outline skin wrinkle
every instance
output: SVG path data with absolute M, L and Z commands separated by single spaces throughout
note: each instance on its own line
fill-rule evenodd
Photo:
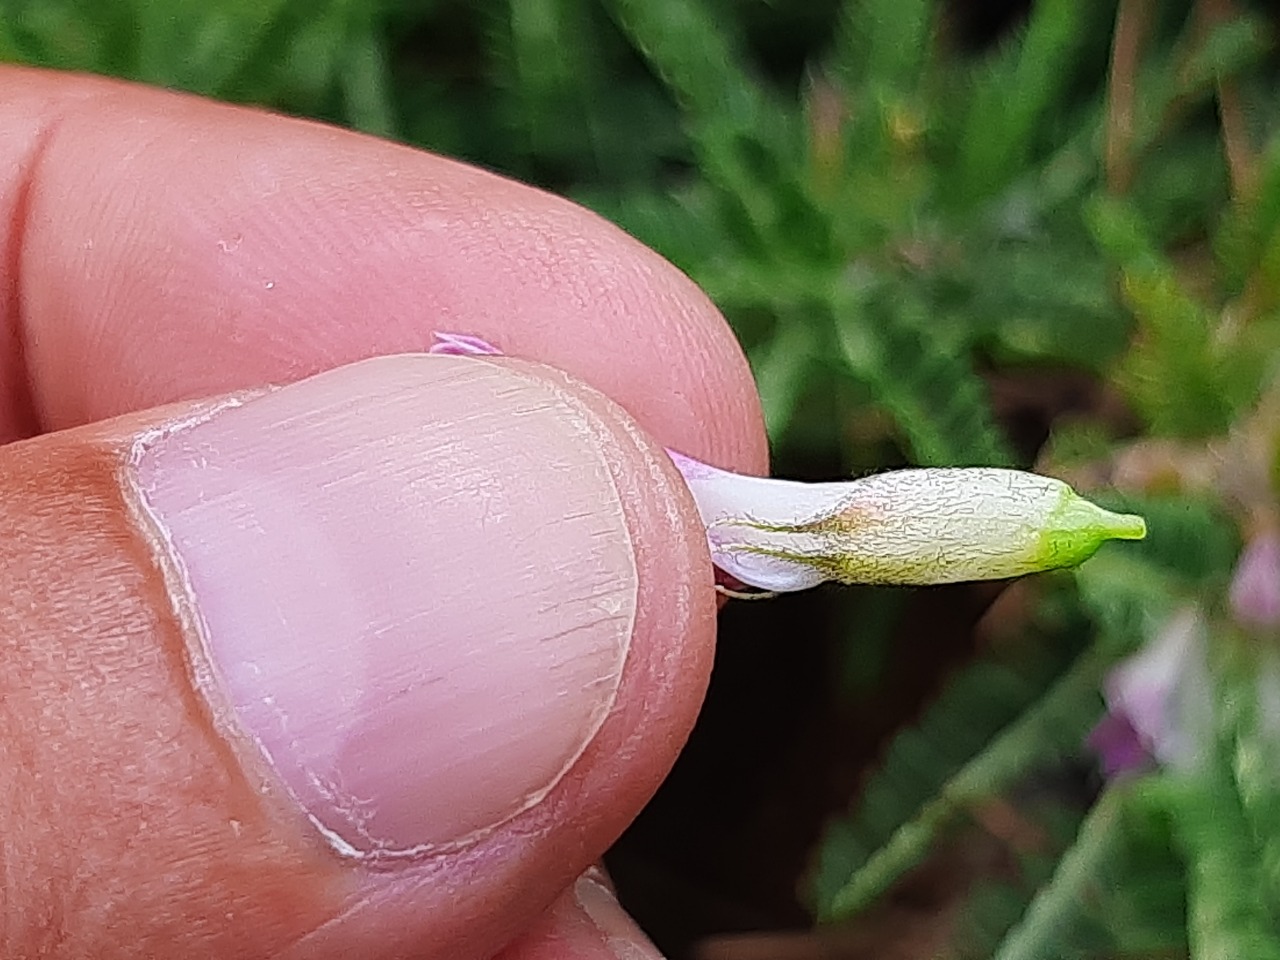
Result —
M 6 477 L 22 477 L 21 488 L 10 479 L 0 510 L 5 543 L 44 543 L 25 572 L 0 599 L 0 638 L 6 670 L 0 681 L 0 756 L 25 742 L 29 754 L 0 760 L 18 778 L 14 790 L 48 812 L 7 821 L 27 830 L 5 841 L 25 847 L 24 869 L 4 894 L 27 906 L 17 926 L 0 931 L 0 943 L 23 945 L 8 956 L 54 949 L 63 957 L 94 956 L 100 943 L 113 941 L 115 901 L 190 896 L 192 875 L 201 876 L 204 896 L 237 916 L 257 915 L 252 924 L 260 937 L 270 938 L 292 923 L 321 923 L 330 886 L 320 883 L 309 892 L 284 883 L 256 905 L 242 899 L 245 869 L 261 875 L 263 882 L 280 882 L 278 863 L 305 864 L 304 844 L 285 849 L 270 797 L 248 788 L 226 742 L 209 728 L 187 675 L 180 628 L 168 610 L 149 546 L 129 522 L 117 483 L 118 451 L 82 447 L 74 464 L 48 456 L 45 443 L 33 442 L 6 447 L 1 455 Z M 177 913 L 158 912 L 132 932 L 139 955 L 157 938 L 177 951 L 207 943 L 210 934 Z M 167 806 L 150 799 L 154 764 L 160 764 L 175 786 Z M 65 735 L 97 745 L 89 754 L 58 749 Z M 60 731 L 53 739 L 25 732 L 32 718 Z M 237 844 L 225 835 L 228 813 L 245 827 Z M 48 644 L 59 636 L 75 637 L 74 646 L 65 649 Z M 47 860 L 55 851 L 77 851 L 69 859 Z M 60 783 L 77 783 L 76 794 L 58 789 Z M 85 568 L 96 568 L 99 577 L 84 581 Z M 162 850 L 167 858 L 156 861 L 148 853 Z M 145 868 L 125 869 L 141 859 Z M 138 885 L 126 894 L 121 883 Z
M 22 263 L 26 237 L 31 225 L 30 200 L 54 138 L 73 104 L 97 100 L 110 83 L 86 77 L 78 85 L 59 84 L 34 91 L 7 85 L 5 102 L 0 104 L 0 171 L 12 172 L 12 182 L 0 181 L 0 203 L 7 198 L 14 203 L 11 210 L 0 209 L 0 222 L 8 225 L 1 238 L 0 287 L 6 297 L 0 319 L 9 338 L 9 347 L 0 354 L 0 359 L 7 367 L 3 381 L 6 405 L 0 404 L 0 444 L 33 434 L 39 426 L 30 376 L 24 365 L 27 333 Z M 30 73 L 16 69 L 5 71 L 14 75 Z M 31 108 L 33 100 L 40 106 Z
M 177 432 L 205 422 L 222 410 L 237 407 L 269 391 L 261 390 L 210 401 L 184 411 L 180 417 L 139 433 L 129 445 L 125 468 L 116 471 L 124 504 L 139 533 L 150 545 L 152 558 L 163 581 L 172 612 L 177 619 L 185 648 L 185 661 L 193 689 L 200 694 L 199 700 L 206 721 L 231 742 L 237 740 L 247 742 L 232 719 L 232 708 L 221 695 L 211 664 L 208 647 L 208 631 L 193 600 L 187 573 L 162 524 L 156 519 L 136 481 L 136 468 L 139 460 L 149 446 Z M 240 760 L 260 790 L 269 790 L 274 777 L 267 763 L 255 764 L 245 761 L 242 754 Z

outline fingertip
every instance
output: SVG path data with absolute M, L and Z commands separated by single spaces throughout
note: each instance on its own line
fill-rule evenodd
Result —
M 10 305 L 9 329 L 22 341 L 26 370 L 6 373 L 9 384 L 31 384 L 31 406 L 44 429 L 55 429 L 170 402 L 296 379 L 368 356 L 425 350 L 437 329 L 477 334 L 500 344 L 507 352 L 557 366 L 609 395 L 664 444 L 734 470 L 760 471 L 766 459 L 760 407 L 744 356 L 722 317 L 696 285 L 666 261 L 603 219 L 563 199 L 438 156 L 322 125 L 103 79 L 7 69 L 5 114 L 19 134 L 0 145 L 0 167 L 13 158 L 13 195 L 25 197 L 0 245 L 10 249 L 0 279 L 18 294 Z
M 596 870 L 585 872 L 546 913 L 532 929 L 501 953 L 496 960 L 663 960 L 660 952 L 619 904 L 614 893 Z
M 234 401 L 135 417 L 7 448 L 6 557 L 0 636 L 12 674 L 0 679 L 8 724 L 3 749 L 27 750 L 20 807 L 0 810 L 10 842 L 35 851 L 12 895 L 34 917 L 75 889 L 95 921 L 32 931 L 33 943 L 91 944 L 124 932 L 156 954 L 195 955 L 237 944 L 242 955 L 487 957 L 513 937 L 614 840 L 656 788 L 690 731 L 711 667 L 715 607 L 707 547 L 688 491 L 661 448 L 609 399 L 560 371 L 523 361 L 414 356 L 381 358 Z M 67 635 L 76 636 L 74 658 L 58 656 Z
M 481 956 L 517 934 L 615 840 L 661 783 L 691 730 L 705 692 L 714 653 L 716 603 L 704 531 L 685 484 L 665 453 L 617 404 L 561 371 L 518 359 L 392 358 L 358 366 L 449 362 L 457 370 L 495 370 L 507 402 L 530 412 L 555 397 L 586 414 L 580 429 L 592 460 L 603 462 L 621 507 L 625 527 L 612 535 L 627 539 L 634 566 L 634 593 L 629 642 L 608 713 L 569 768 L 530 805 L 491 830 L 473 831 L 462 845 L 403 873 L 375 873 L 366 886 L 366 895 L 339 919 L 301 941 L 295 955 L 341 950 L 366 938 L 381 939 L 390 956 L 428 941 L 441 957 Z M 497 572 L 508 564 L 489 565 L 490 605 L 501 605 L 503 589 L 524 589 Z M 541 456 L 545 482 L 569 482 L 569 463 L 557 455 Z M 617 610 L 596 586 L 586 592 L 612 614 Z M 515 635 L 529 629 L 523 621 L 506 628 Z M 553 540 L 556 534 L 543 522 L 542 537 Z M 443 891 L 467 889 L 462 900 Z M 536 678 L 527 674 L 523 682 L 531 688 Z

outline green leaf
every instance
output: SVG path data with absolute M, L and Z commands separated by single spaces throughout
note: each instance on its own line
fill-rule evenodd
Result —
M 365 8 L 347 43 L 345 68 L 340 72 L 340 81 L 347 121 L 350 126 L 369 134 L 391 138 L 398 134 L 399 128 L 394 105 L 388 52 L 380 21 L 369 14 L 370 8 Z
M 1088 207 L 1087 218 L 1099 244 L 1120 266 L 1123 299 L 1137 320 L 1141 334 L 1125 361 L 1124 384 L 1156 435 L 1199 438 L 1224 432 L 1239 412 L 1257 397 L 1258 382 L 1243 375 L 1250 365 L 1231 355 L 1217 335 L 1217 324 L 1209 309 L 1190 294 L 1173 266 L 1158 250 L 1144 221 L 1133 207 L 1112 198 L 1096 197 Z
M 608 5 L 624 29 L 683 105 L 702 174 L 721 189 L 722 216 L 732 224 L 728 233 L 734 246 L 742 246 L 753 258 L 808 262 L 834 259 L 831 224 L 813 195 L 803 152 L 798 111 L 787 111 L 746 66 L 740 40 L 725 21 L 714 19 L 701 0 L 608 0 Z
M 1105 895 L 1097 900 L 1099 921 L 1108 934 L 1112 955 L 1141 957 L 1171 953 L 1180 957 L 1186 953 L 1186 885 L 1182 861 L 1174 853 L 1167 804 L 1168 789 L 1165 776 L 1153 774 L 1130 784 L 1116 784 L 1110 789 L 1123 791 L 1120 806 L 1121 822 L 1119 826 L 1122 851 L 1103 872 Z
M 902 289 L 872 284 L 845 299 L 845 306 L 836 316 L 837 338 L 848 373 L 869 387 L 874 399 L 895 418 L 915 462 L 933 466 L 1011 465 L 1014 460 L 992 419 L 985 388 L 958 346 L 945 343 L 928 333 L 921 306 L 915 305 L 920 314 L 912 316 L 912 303 Z
M 289 0 L 217 0 L 213 2 L 198 0 L 133 0 L 139 24 L 137 79 L 207 94 L 217 93 L 249 57 L 273 24 L 284 12 Z
M 1114 788 L 1104 793 L 1081 824 L 1075 841 L 1059 861 L 1051 879 L 1038 893 L 1026 913 L 999 947 L 992 960 L 1039 960 L 1067 955 L 1089 921 L 1095 922 L 1096 903 L 1107 893 L 1107 872 L 1120 857 L 1124 843 L 1121 806 L 1125 794 Z
M 1220 228 L 1213 238 L 1214 251 L 1221 269 L 1223 281 L 1230 293 L 1240 296 L 1251 282 L 1255 285 L 1256 306 L 1260 310 L 1275 309 L 1280 303 L 1280 178 L 1280 137 L 1274 137 L 1258 158 L 1258 185 L 1255 195 L 1236 202 L 1225 210 Z
M 989 197 L 1019 174 L 1045 139 L 1045 127 L 1057 119 L 1073 76 L 1079 71 L 1085 47 L 1091 35 L 1091 20 L 1105 5 L 1089 0 L 1042 0 L 1032 6 L 1030 16 L 1018 39 L 1005 47 L 995 59 L 980 68 L 968 97 L 953 184 L 956 190 L 949 202 L 969 204 Z
M 607 0 L 606 4 L 640 51 L 649 59 L 697 124 L 721 124 L 740 132 L 750 132 L 775 109 L 765 89 L 749 71 L 737 37 L 731 35 L 729 21 L 714 19 L 702 0 Z
M 91 0 L 6 0 L 0 7 L 0 18 L 5 24 L 0 34 L 8 51 L 3 57 L 50 68 L 113 73 L 131 77 L 137 71 L 141 29 L 136 2 L 102 3 Z
M 1237 792 L 1221 758 L 1214 756 L 1203 770 L 1181 788 L 1171 809 L 1178 845 L 1186 861 L 1188 894 L 1188 938 L 1194 958 L 1249 958 L 1253 960 L 1273 960 L 1280 957 L 1280 930 L 1276 924 L 1276 911 L 1259 876 L 1258 853 Z
M 810 374 L 815 362 L 817 339 L 813 331 L 803 318 L 784 315 L 778 333 L 752 354 L 751 362 L 762 404 L 769 436 L 777 439 L 786 435 L 810 379 Z
M 675 159 L 686 162 L 691 148 L 678 126 L 679 116 L 660 85 L 638 61 L 623 35 L 594 0 L 510 0 L 507 22 L 491 32 L 500 53 L 495 58 L 499 86 L 507 93 L 504 113 L 514 149 L 527 154 L 534 170 L 558 188 L 561 181 L 594 182 L 616 194 L 618 185 L 635 183 L 639 189 L 652 189 L 663 171 L 663 164 Z
M 1241 638 L 1231 638 L 1232 642 L 1225 643 L 1218 678 L 1221 691 L 1220 704 L 1232 774 L 1257 853 L 1257 871 L 1269 902 L 1280 903 L 1280 739 L 1280 657 L 1272 647 L 1260 647 Z
M 1080 367 L 1104 373 L 1128 345 L 1131 323 L 1115 295 L 1113 274 L 1079 239 L 1062 233 L 1018 241 L 995 241 L 979 235 L 965 243 L 963 259 L 945 277 L 951 287 L 947 312 L 955 315 L 957 322 L 992 339 L 998 359 L 1011 363 L 1035 362 Z
M 844 0 L 839 15 L 837 36 L 832 58 L 832 69 L 848 91 L 871 85 L 875 88 L 865 92 L 874 95 L 892 91 L 910 93 L 917 86 L 930 54 L 931 36 L 938 10 L 937 0 Z
M 922 861 L 942 833 L 982 800 L 992 797 L 1033 767 L 1076 752 L 1101 708 L 1097 690 L 1105 660 L 1087 653 L 1039 699 L 1036 681 L 993 664 L 979 664 L 969 670 L 927 714 L 919 729 L 905 732 L 895 742 L 879 775 L 867 786 L 857 817 L 834 826 L 826 838 L 813 890 L 817 913 L 823 921 L 842 920 L 864 909 L 910 869 Z
M 1270 39 L 1271 27 L 1259 17 L 1244 11 L 1236 11 L 1233 16 L 1214 25 L 1200 45 L 1189 58 L 1183 74 L 1183 82 L 1186 88 L 1201 88 L 1236 75 L 1258 64 L 1270 51 L 1272 44 Z
M 320 0 L 317 4 L 302 0 L 271 0 L 269 6 L 272 16 L 262 16 L 262 28 L 239 37 L 234 57 L 227 52 L 213 80 L 204 82 L 215 95 L 223 99 L 272 104 L 282 109 L 315 115 L 324 115 L 333 108 L 338 89 L 338 77 L 346 61 L 346 48 L 357 25 L 349 15 L 348 7 L 355 0 Z

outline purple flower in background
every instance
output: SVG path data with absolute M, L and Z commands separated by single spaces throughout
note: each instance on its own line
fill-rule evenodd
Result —
M 1097 753 L 1107 777 L 1145 771 L 1154 763 L 1177 772 L 1194 769 L 1200 761 L 1212 727 L 1213 696 L 1206 655 L 1207 626 L 1198 607 L 1189 607 L 1174 615 L 1140 651 L 1115 668 L 1106 679 L 1104 692 L 1109 712 L 1089 735 L 1087 745 Z
M 1086 744 L 1097 755 L 1105 778 L 1112 779 L 1131 774 L 1145 772 L 1154 767 L 1155 760 L 1142 736 L 1126 714 L 1107 712 L 1089 734 Z
M 1242 626 L 1260 630 L 1274 630 L 1280 626 L 1280 532 L 1270 529 L 1253 537 L 1246 545 L 1239 559 L 1229 590 L 1229 602 L 1233 618 Z

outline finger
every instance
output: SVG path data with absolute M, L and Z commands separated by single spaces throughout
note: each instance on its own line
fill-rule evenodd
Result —
M 534 921 L 614 839 L 658 785 L 689 731 L 710 671 L 714 610 L 705 540 L 693 503 L 670 461 L 610 400 L 554 370 L 520 361 L 418 356 L 367 360 L 270 393 L 156 411 L 0 447 L 0 770 L 0 825 L 4 862 L 0 956 L 488 958 Z
M 613 892 L 596 871 L 589 871 L 576 881 L 522 938 L 502 952 L 496 960 L 662 960 L 662 955 L 620 906 Z
M 14 339 L 1 380 L 0 437 L 77 424 L 155 405 L 300 377 L 364 357 L 426 349 L 435 330 L 479 334 L 513 355 L 536 359 L 570 372 L 615 399 L 664 444 L 733 469 L 758 470 L 766 460 L 758 401 L 742 354 L 719 314 L 691 282 L 659 257 L 599 218 L 563 200 L 451 161 L 333 128 L 104 80 L 6 68 L 0 125 L 15 132 L 0 142 L 0 195 L 12 199 L 0 219 L 0 289 L 10 289 L 8 323 Z

